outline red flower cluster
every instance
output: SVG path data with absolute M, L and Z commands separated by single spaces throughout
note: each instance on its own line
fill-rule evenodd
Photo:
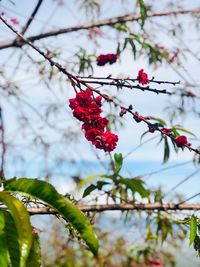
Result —
M 99 149 L 103 149 L 106 152 L 110 152 L 115 149 L 118 141 L 118 136 L 114 134 L 109 131 L 105 131 L 105 127 L 108 125 L 108 121 L 105 117 L 101 117 L 100 112 L 101 114 L 102 97 L 100 96 L 94 98 L 91 89 L 87 88 L 86 90 L 77 93 L 75 98 L 69 100 L 70 103 L 69 106 L 73 111 L 73 116 L 79 120 L 83 122 L 82 128 L 85 132 L 85 138 L 89 141 L 91 141 L 94 146 Z
M 139 70 L 137 78 L 140 84 L 141 83 L 143 85 L 147 84 L 149 81 L 147 73 L 146 74 L 142 68 L 141 70 Z
M 119 54 L 102 54 L 98 56 L 96 60 L 98 66 L 103 66 L 108 63 L 111 64 L 115 63 L 117 61 L 118 55 Z
M 188 141 L 186 136 L 180 136 L 175 139 L 175 144 L 176 142 L 177 147 L 182 147 L 188 144 Z

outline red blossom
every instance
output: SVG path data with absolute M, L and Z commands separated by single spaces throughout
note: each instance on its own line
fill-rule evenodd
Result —
M 109 152 L 113 151 L 116 147 L 118 140 L 118 136 L 114 134 L 109 131 L 106 131 L 103 135 L 99 136 L 96 136 L 95 140 L 92 142 L 95 147 L 99 149 L 103 149 L 105 152 Z
M 141 83 L 142 85 L 146 85 L 149 81 L 147 73 L 146 74 L 142 68 L 141 70 L 139 70 L 137 78 L 140 84 Z
M 101 111 L 102 99 L 101 95 L 95 98 L 94 99 L 91 88 L 87 88 L 85 91 L 77 92 L 75 98 L 69 100 L 69 106 L 73 111 L 73 116 L 79 120 L 83 122 L 82 128 L 85 132 L 85 138 L 93 144 L 96 148 L 104 150 L 106 152 L 110 152 L 115 149 L 118 141 L 118 136 L 114 134 L 109 131 L 104 131 L 108 123 L 108 120 L 100 115 Z
M 97 130 L 99 129 L 92 128 L 91 129 L 86 131 L 85 134 L 85 138 L 89 141 L 94 141 L 99 138 L 101 138 L 102 134 L 103 136 L 103 131 Z
M 90 121 L 85 122 L 82 126 L 82 129 L 86 131 L 90 129 L 95 128 L 99 130 L 104 131 L 104 130 L 108 123 L 108 120 L 105 118 L 103 118 L 97 115 L 96 117 L 92 117 L 94 118 Z
M 186 136 L 180 136 L 175 139 L 175 144 L 176 142 L 177 147 L 182 147 L 188 144 L 188 141 Z
M 13 24 L 17 24 L 16 25 L 20 23 L 18 19 L 16 18 L 11 18 L 10 20 Z
M 106 145 L 105 145 L 104 149 L 105 153 L 107 151 L 111 151 L 115 149 L 118 141 L 118 136 L 114 134 L 109 131 L 106 131 L 103 136 L 103 137 L 105 140 Z
M 69 104 L 70 102 L 69 107 L 73 110 L 78 107 L 78 103 L 76 99 L 69 99 Z
M 83 108 L 79 106 L 75 109 L 74 108 L 73 115 L 73 116 L 79 120 L 84 122 L 85 121 L 86 121 L 88 117 L 88 113 L 87 110 L 86 110 Z
M 97 57 L 96 61 L 98 66 L 103 66 L 108 63 L 111 64 L 115 63 L 117 61 L 118 55 L 119 54 L 101 54 Z
M 100 106 L 102 105 L 101 101 L 102 103 L 102 96 L 97 96 L 95 99 L 96 104 Z

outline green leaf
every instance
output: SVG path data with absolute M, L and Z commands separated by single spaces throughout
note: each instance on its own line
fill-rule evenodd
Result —
M 104 185 L 110 184 L 110 183 L 102 181 L 98 181 L 96 185 L 92 184 L 87 187 L 84 192 L 82 198 L 83 196 L 83 198 L 87 196 L 92 192 L 97 189 L 100 190 L 101 190 Z
M 93 175 L 89 176 L 86 178 L 82 180 L 81 179 L 80 186 L 81 187 L 82 187 L 87 184 L 92 182 L 93 181 L 97 178 L 101 177 L 105 177 L 107 175 L 105 174 L 96 174 L 98 175 Z
M 147 17 L 147 10 L 143 0 L 137 0 L 137 4 L 138 4 L 140 8 L 141 21 L 142 23 L 141 24 L 142 29 L 143 28 L 145 21 Z
M 98 190 L 101 190 L 104 185 L 106 185 L 110 184 L 110 183 L 103 181 L 98 181 L 96 187 L 97 185 Z
M 116 177 L 119 173 L 122 167 L 123 161 L 123 157 L 121 153 L 115 153 L 114 155 L 114 159 L 115 169 L 114 174 Z
M 72 203 L 57 192 L 55 188 L 50 184 L 44 181 L 40 181 L 36 179 L 21 178 L 17 179 L 6 180 L 4 186 L 5 184 L 5 190 L 13 192 L 24 193 L 34 197 L 40 199 L 46 203 L 59 212 L 62 217 L 72 224 L 72 225 L 80 234 L 82 238 L 86 243 L 92 252 L 97 256 L 99 244 L 92 227 L 89 221 L 85 215 Z
M 9 259 L 9 254 L 8 250 L 6 237 L 4 229 L 5 225 L 5 221 L 4 214 L 0 209 L 0 266 L 3 267 L 8 267 Z
M 135 60 L 136 56 L 136 48 L 135 44 L 133 40 L 129 38 L 129 43 L 131 46 L 134 58 Z
M 149 191 L 143 186 L 144 182 L 142 180 L 135 178 L 136 179 L 131 179 L 120 177 L 119 182 L 125 185 L 126 185 L 126 187 L 130 189 L 133 193 L 138 192 L 142 198 L 148 197 L 149 195 Z
M 0 192 L 0 202 L 4 203 L 7 206 L 10 213 L 15 223 L 18 236 L 18 240 L 20 248 L 20 265 L 18 266 L 24 267 L 25 264 L 30 250 L 32 239 L 32 227 L 31 227 L 29 214 L 24 206 L 21 201 L 10 195 L 9 193 L 5 192 Z
M 8 267 L 9 265 L 9 256 L 8 252 L 5 232 L 1 231 L 0 232 L 0 266 L 3 267 Z
M 25 266 L 20 263 L 21 259 L 20 240 L 19 235 L 16 224 L 12 216 L 9 212 L 4 212 L 5 220 L 5 231 L 6 245 L 8 249 L 11 265 L 13 267 Z
M 151 117 L 151 120 L 156 120 L 154 121 L 160 122 L 158 123 L 162 126 L 166 126 L 166 122 L 162 119 L 157 117 Z
M 191 216 L 190 225 L 190 234 L 189 241 L 189 245 L 193 244 L 194 241 L 197 233 L 197 217 L 194 215 Z
M 185 129 L 181 127 L 178 127 L 174 126 L 175 129 L 189 134 L 195 137 L 196 137 L 196 135 L 190 131 Z
M 27 262 L 26 267 L 40 267 L 41 265 L 41 259 L 40 244 L 39 237 L 37 233 L 35 232 L 33 232 L 32 244 L 29 256 Z
M 165 135 L 164 140 L 164 152 L 163 163 L 166 163 L 169 159 L 170 154 L 170 150 L 167 137 Z
M 88 186 L 84 191 L 82 198 L 86 197 L 87 196 L 92 192 L 97 189 L 97 188 L 98 187 L 93 184 L 92 184 Z

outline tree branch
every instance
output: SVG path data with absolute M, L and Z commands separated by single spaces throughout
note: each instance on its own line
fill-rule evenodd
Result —
M 28 29 L 28 28 L 32 22 L 41 5 L 43 1 L 44 0 L 38 0 L 38 2 L 36 6 L 28 20 L 26 24 L 23 28 L 22 32 L 20 33 L 24 35 L 25 33 Z
M 28 37 L 27 39 L 32 42 L 46 38 L 59 35 L 62 34 L 73 32 L 81 30 L 87 30 L 95 27 L 110 26 L 114 25 L 118 23 L 123 23 L 131 21 L 137 21 L 142 18 L 141 17 L 140 15 L 136 14 L 125 14 L 127 15 L 116 17 L 114 18 L 101 20 L 97 22 L 89 22 L 84 24 L 80 24 L 76 26 L 68 28 L 64 28 L 56 30 L 49 31 L 45 33 L 40 34 Z M 185 14 L 196 14 L 200 13 L 200 9 L 192 9 L 188 10 L 178 10 L 165 12 L 157 13 L 149 13 L 146 18 L 161 17 Z M 21 47 L 27 44 L 22 40 L 9 40 L 11 39 L 0 42 L 0 49 L 5 49 L 11 47 Z
M 160 203 L 144 204 L 140 203 L 138 204 L 120 204 L 90 205 L 79 205 L 77 206 L 81 211 L 86 212 L 92 211 L 95 212 L 112 211 L 114 210 L 119 211 L 132 210 L 145 211 L 149 211 L 160 210 L 167 211 L 172 210 L 170 211 L 183 210 L 200 210 L 200 204 L 178 204 L 168 203 L 164 204 Z M 49 208 L 44 207 L 40 208 L 28 208 L 28 211 L 30 215 L 41 215 L 56 214 L 58 213 L 54 210 Z

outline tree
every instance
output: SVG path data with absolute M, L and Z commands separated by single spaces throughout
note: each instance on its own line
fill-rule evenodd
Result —
M 195 68 L 199 62 L 198 52 L 199 3 L 180 3 L 176 1 L 115 1 L 82 0 L 76 1 L 49 1 L 39 0 L 35 2 L 3 0 L 0 4 L 2 10 L 0 16 L 2 32 L 6 35 L 0 43 L 2 62 L 0 72 L 0 131 L 1 159 L 0 174 L 1 178 L 0 209 L 0 266 L 94 266 L 175 266 L 177 258 L 173 249 L 181 253 L 184 240 L 200 254 L 200 221 L 196 211 L 200 209 L 200 205 L 193 200 L 200 195 L 199 191 L 195 192 L 196 182 L 186 196 L 180 195 L 177 189 L 199 173 L 200 151 L 198 147 L 198 129 L 195 125 L 199 118 L 198 102 L 199 98 L 198 89 L 199 85 Z M 166 182 L 163 189 L 157 182 L 152 184 L 147 177 L 159 175 L 162 179 L 164 171 L 168 171 L 168 177 L 173 174 L 179 178 L 172 182 Z M 142 162 L 141 169 L 133 173 L 128 160 L 133 155 Z M 159 163 L 167 166 L 154 170 L 150 168 L 154 154 L 158 155 Z M 102 211 L 108 211 L 113 215 L 115 210 L 120 211 L 120 216 L 112 215 L 108 216 Z M 43 227 L 41 215 L 54 215 L 52 220 L 47 216 Z M 142 158 L 147 156 L 148 162 L 142 159 L 135 151 L 141 151 Z M 189 260 L 195 267 L 195 259 L 193 254 Z M 42 228 L 47 231 L 47 235 L 39 234 Z M 40 254 L 40 237 L 43 258 Z M 64 179 L 68 176 L 67 189 Z M 89 166 L 94 166 L 95 170 L 91 171 Z M 183 160 L 185 156 L 189 161 Z

